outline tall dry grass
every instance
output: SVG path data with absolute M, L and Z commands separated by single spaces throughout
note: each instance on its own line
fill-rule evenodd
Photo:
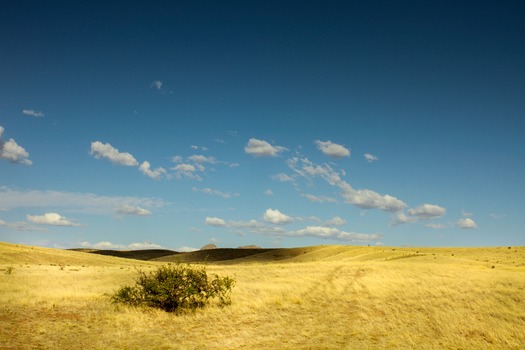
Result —
M 0 260 L 0 269 L 15 266 L 11 274 L 0 273 L 0 349 L 7 349 L 330 349 L 520 349 L 525 342 L 525 268 L 511 263 L 498 265 L 494 268 L 484 260 L 491 259 L 490 252 L 467 253 L 431 250 L 415 253 L 410 251 L 345 247 L 321 247 L 287 263 L 257 263 L 207 266 L 208 272 L 232 276 L 237 282 L 232 295 L 232 305 L 222 308 L 216 305 L 191 313 L 177 316 L 160 311 L 111 305 L 104 294 L 113 292 L 122 285 L 132 283 L 136 274 L 133 263 L 145 269 L 154 268 L 154 264 L 111 258 L 108 264 L 86 264 L 91 256 L 73 254 L 70 266 L 44 262 L 32 263 L 28 255 L 23 256 L 28 263 Z M 524 250 L 520 247 L 514 260 L 522 259 Z M 501 259 L 496 250 L 493 255 Z

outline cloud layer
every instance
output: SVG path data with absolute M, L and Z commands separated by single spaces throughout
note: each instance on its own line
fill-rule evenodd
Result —
M 66 208 L 72 212 L 92 214 L 107 215 L 112 213 L 120 208 L 146 208 L 150 209 L 164 207 L 169 204 L 159 198 L 149 198 L 114 196 L 101 196 L 89 193 L 82 193 L 51 191 L 30 190 L 24 191 L 16 190 L 4 187 L 0 187 L 0 208 L 3 210 L 10 210 L 20 208 Z
M 267 209 L 263 215 L 263 220 L 268 223 L 260 222 L 256 220 L 242 221 L 227 221 L 218 217 L 206 217 L 204 223 L 207 225 L 219 228 L 233 229 L 236 233 L 240 234 L 249 233 L 280 237 L 308 237 L 324 239 L 331 239 L 343 241 L 358 242 L 368 242 L 380 240 L 384 235 L 375 233 L 371 234 L 348 232 L 333 226 L 340 226 L 346 224 L 345 220 L 339 217 L 335 217 L 327 221 L 325 225 L 307 226 L 303 228 L 292 230 L 285 230 L 282 225 L 291 223 L 293 219 L 276 209 Z

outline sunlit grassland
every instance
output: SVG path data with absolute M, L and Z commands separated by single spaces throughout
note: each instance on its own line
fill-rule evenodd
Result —
M 207 264 L 207 272 L 234 277 L 236 281 L 231 305 L 224 307 L 213 305 L 193 313 L 175 315 L 155 310 L 112 305 L 106 296 L 125 284 L 133 284 L 137 267 L 147 271 L 162 263 L 138 261 L 74 252 L 0 244 L 0 349 L 318 349 L 381 349 L 385 348 L 414 349 L 521 349 L 525 341 L 525 247 L 481 248 L 468 249 L 359 247 L 328 246 L 303 248 L 303 254 L 276 263 L 254 257 L 227 264 Z

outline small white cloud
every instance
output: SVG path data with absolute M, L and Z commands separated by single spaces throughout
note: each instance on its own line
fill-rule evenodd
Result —
M 398 212 L 391 222 L 391 226 L 395 226 L 403 224 L 412 223 L 419 221 L 429 220 L 443 216 L 446 212 L 446 209 L 437 205 L 429 204 L 424 204 L 413 208 L 409 209 L 407 214 L 402 212 Z M 436 228 L 431 225 L 427 225 L 425 226 Z
M 45 114 L 44 113 L 40 111 L 36 111 L 31 109 L 23 109 L 22 112 L 23 114 L 35 117 L 37 118 L 45 116 Z
M 443 216 L 446 212 L 446 209 L 437 205 L 429 204 L 424 204 L 417 207 L 409 209 L 408 212 L 409 215 L 418 219 L 419 220 L 425 220 Z
M 382 195 L 374 191 L 366 189 L 360 190 L 356 190 L 343 181 L 340 186 L 343 191 L 342 195 L 347 203 L 350 203 L 364 209 L 373 209 L 378 208 L 390 212 L 397 212 L 404 209 L 406 207 L 406 203 L 390 195 Z
M 272 196 L 274 194 L 272 190 L 270 189 L 266 189 L 268 190 L 264 191 L 264 194 L 268 196 Z
M 78 243 L 81 247 L 86 248 L 90 248 L 102 250 L 133 250 L 156 249 L 166 249 L 161 245 L 149 242 L 141 242 L 131 243 L 126 245 L 122 244 L 118 244 L 107 241 L 101 241 L 93 244 L 87 241 L 83 241 Z
M 116 208 L 115 211 L 116 213 L 124 215 L 143 216 L 147 216 L 152 214 L 149 210 L 139 207 L 140 206 L 123 205 L 123 206 Z
M 364 157 L 367 161 L 367 162 L 371 163 L 378 160 L 378 157 L 369 153 L 365 153 L 364 156 Z
M 11 138 L 6 142 L 1 139 L 5 129 L 0 125 L 0 158 L 8 161 L 12 163 L 27 165 L 32 165 L 32 161 L 28 159 L 29 153 L 22 147 L 17 144 L 15 140 Z
M 151 87 L 152 87 L 158 90 L 161 90 L 163 85 L 163 82 L 158 80 L 156 80 L 151 83 Z
M 191 252 L 199 250 L 198 248 L 183 246 L 184 247 L 177 248 L 176 251 L 179 252 Z
M 311 194 L 302 194 L 302 196 L 306 198 L 312 202 L 319 203 L 336 203 L 338 202 L 337 199 L 327 196 L 320 195 L 322 196 L 318 196 Z
M 425 224 L 425 226 L 430 228 L 437 229 L 442 229 L 447 228 L 447 225 L 443 224 L 432 223 L 429 223 Z
M 171 159 L 172 162 L 175 163 L 181 163 L 183 161 L 183 157 L 179 156 L 173 156 Z
M 126 249 L 133 250 L 155 249 L 161 249 L 165 248 L 161 245 L 150 242 L 144 241 L 146 242 L 139 242 L 131 243 L 126 246 Z
M 224 227 L 226 226 L 226 222 L 223 219 L 215 217 L 206 217 L 205 220 L 205 224 L 208 225 L 218 227 Z
M 139 166 L 139 170 L 144 174 L 153 179 L 157 180 L 167 173 L 167 172 L 164 168 L 160 167 L 157 168 L 153 170 L 151 170 L 151 166 L 149 162 L 145 161 Z
M 340 240 L 353 241 L 366 242 L 375 241 L 380 239 L 384 236 L 381 234 L 369 234 L 349 232 L 343 231 L 333 227 L 317 226 L 309 226 L 299 230 L 289 232 L 291 236 L 301 237 L 305 236 L 328 239 L 336 239 Z
M 136 166 L 139 164 L 134 157 L 129 153 L 125 152 L 121 152 L 108 143 L 104 144 L 99 141 L 91 142 L 91 147 L 90 154 L 96 158 L 96 159 L 105 158 L 109 160 L 115 164 L 127 166 Z
M 286 148 L 279 146 L 273 146 L 269 143 L 263 140 L 259 140 L 252 137 L 248 142 L 244 149 L 246 153 L 251 155 L 255 157 L 274 157 L 278 156 L 280 152 L 286 150 Z
M 195 163 L 205 163 L 216 164 L 217 162 L 217 160 L 213 157 L 207 157 L 203 155 L 193 155 L 187 158 L 189 160 Z
M 504 219 L 506 216 L 506 214 L 491 213 L 492 214 L 489 214 L 490 217 L 494 219 Z
M 284 173 L 280 173 L 275 175 L 274 176 L 273 174 L 272 179 L 282 182 L 295 182 L 294 178 Z
M 327 221 L 326 221 L 325 225 L 328 226 L 342 226 L 346 224 L 348 222 L 342 218 L 338 216 L 336 216 L 331 219 Z
M 27 215 L 27 220 L 33 223 L 38 224 L 57 226 L 80 226 L 79 224 L 75 223 L 69 219 L 66 218 L 57 213 L 48 213 L 39 216 L 37 215 Z
M 191 145 L 190 147 L 193 149 L 198 150 L 207 151 L 208 149 L 208 148 L 203 146 Z
M 280 212 L 279 210 L 275 209 L 267 209 L 263 215 L 263 219 L 267 222 L 271 222 L 270 223 L 282 225 L 291 223 L 293 220 L 291 217 Z
M 341 145 L 333 143 L 330 141 L 324 141 L 316 140 L 315 143 L 317 145 L 318 149 L 326 155 L 335 158 L 341 158 L 346 157 L 350 155 L 350 150 Z
M 473 229 L 477 228 L 477 225 L 474 220 L 473 220 L 469 218 L 461 218 L 463 219 L 459 219 L 456 223 L 456 226 L 462 229 Z
M 227 199 L 239 196 L 239 194 L 233 194 L 226 192 L 224 192 L 217 190 L 209 188 L 204 188 L 200 189 L 200 188 L 193 187 L 192 191 L 193 190 L 195 192 L 199 192 L 211 195 L 219 196 Z
M 183 163 L 181 163 L 170 169 L 175 171 L 175 176 L 177 179 L 181 179 L 185 177 L 188 178 L 197 180 L 201 180 L 201 177 L 195 172 L 199 169 L 197 167 L 191 164 Z
M 10 139 L 6 142 L 0 140 L 0 159 L 4 159 L 12 163 L 20 164 L 25 165 L 32 165 L 32 161 L 28 159 L 29 153 L 22 147 L 18 145 L 14 139 Z

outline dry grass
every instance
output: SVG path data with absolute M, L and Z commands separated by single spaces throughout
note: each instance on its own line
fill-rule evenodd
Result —
M 111 305 L 103 295 L 132 282 L 136 274 L 134 265 L 149 269 L 160 263 L 137 261 L 73 252 L 0 244 L 0 349 L 299 349 L 397 349 L 519 349 L 525 341 L 525 248 L 433 249 L 328 246 L 303 248 L 294 252 L 287 252 L 289 259 L 271 263 L 266 256 L 261 264 L 253 256 L 242 262 L 207 266 L 209 272 L 232 276 L 237 281 L 232 298 L 233 304 L 224 308 L 214 306 L 189 314 L 177 316 L 158 311 Z M 5 273 L 8 266 L 15 267 L 10 275 Z

